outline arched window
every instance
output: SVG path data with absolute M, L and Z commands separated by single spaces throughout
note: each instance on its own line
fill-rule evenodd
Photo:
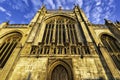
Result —
M 46 23 L 45 30 L 43 38 L 43 43 L 46 44 L 50 45 L 51 43 L 55 43 L 55 45 L 65 45 L 65 43 L 76 44 L 77 42 L 77 35 L 75 27 L 76 22 L 72 19 L 70 18 L 59 16 L 55 16 L 57 17 L 53 17 L 47 20 Z
M 77 54 L 78 51 L 76 50 L 78 46 L 78 35 L 77 31 L 78 33 L 77 28 L 78 30 L 77 22 L 73 19 L 72 18 L 59 15 L 60 16 L 55 16 L 50 18 L 45 21 L 45 32 L 44 30 L 42 41 L 39 46 L 40 46 L 39 48 L 39 52 L 38 52 L 39 54 L 41 50 L 41 53 L 46 54 L 47 51 L 47 54 L 61 54 L 59 55 L 65 54 L 69 54 L 68 51 L 72 51 L 73 52 L 70 52 L 74 54 L 72 55 Z M 73 50 L 69 50 L 72 48 L 67 49 L 69 48 L 66 49 L 66 47 L 69 47 L 72 46 L 75 48 Z M 42 51 L 41 49 L 42 47 Z M 31 53 L 32 55 L 32 52 Z
M 120 70 L 120 44 L 116 39 L 109 35 L 105 34 L 104 33 L 101 37 L 101 40 L 103 44 L 106 48 L 113 60 L 119 70 Z
M 8 35 L 6 35 L 6 39 L 5 37 L 4 41 L 0 47 L 0 68 L 3 68 L 8 59 L 13 51 L 17 44 L 20 40 L 22 37 L 23 36 L 19 33 L 12 33 Z

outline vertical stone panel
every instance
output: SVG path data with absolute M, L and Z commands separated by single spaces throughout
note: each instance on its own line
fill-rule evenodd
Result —
M 101 79 L 99 78 L 107 79 L 106 75 L 103 68 L 101 63 L 100 62 L 99 58 L 98 57 L 96 62 L 95 60 L 97 59 L 91 58 L 82 58 L 84 59 L 78 58 L 74 58 L 72 59 L 73 61 L 73 67 L 75 78 L 76 80 L 87 79 Z M 99 71 L 100 70 L 102 71 Z
M 40 40 L 38 42 L 42 43 L 42 41 L 44 33 L 46 26 L 45 28 L 45 24 L 40 25 L 42 26 L 40 31 L 38 40 Z
M 27 79 L 32 80 L 45 80 L 46 78 L 46 72 L 47 62 L 47 58 L 20 58 L 15 67 L 9 79 L 10 80 L 29 80 Z

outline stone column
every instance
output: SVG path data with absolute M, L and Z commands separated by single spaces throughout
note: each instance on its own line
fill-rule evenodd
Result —
M 42 18 L 44 17 L 46 12 L 46 8 L 43 6 L 37 13 L 35 17 L 31 20 L 31 22 L 29 26 L 33 27 L 32 28 L 29 36 L 27 42 L 33 42 L 35 38 L 35 36 L 36 36 L 38 31 L 39 31 L 40 28 L 38 27 L 41 27 Z

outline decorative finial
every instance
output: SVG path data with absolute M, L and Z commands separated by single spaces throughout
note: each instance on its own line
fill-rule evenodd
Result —
M 78 6 L 75 4 L 74 2 L 74 6 Z
M 63 7 L 59 6 L 59 10 L 62 10 L 62 8 Z
M 105 20 L 105 24 L 110 23 L 112 23 L 112 21 L 105 19 L 103 20 Z
M 118 25 L 120 23 L 117 19 L 116 22 Z
M 9 21 L 8 19 L 7 23 L 11 22 Z
M 45 5 L 46 4 L 42 3 L 42 7 L 40 8 L 45 8 Z

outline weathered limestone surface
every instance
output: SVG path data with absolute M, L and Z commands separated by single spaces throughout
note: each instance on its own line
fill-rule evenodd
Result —
M 12 74 L 8 77 L 11 77 L 7 80 L 45 80 L 46 76 L 46 70 L 47 62 L 47 58 L 27 58 L 24 57 L 20 58 L 15 67 L 13 70 Z
M 74 72 L 75 80 L 88 79 L 102 79 L 100 78 L 104 79 L 107 79 L 105 72 L 100 62 L 99 58 L 82 58 L 84 59 L 78 58 L 73 58 L 73 68 Z
M 71 75 L 72 73 L 73 75 L 73 80 L 107 80 L 112 78 L 112 80 L 116 79 L 120 80 L 120 69 L 118 69 L 116 63 L 119 63 L 120 58 L 119 56 L 120 50 L 119 52 L 120 47 L 118 43 L 117 39 L 114 35 L 114 32 L 111 32 L 107 27 L 107 26 L 99 24 L 98 25 L 90 23 L 84 13 L 79 7 L 80 6 L 75 6 L 74 10 L 61 10 L 63 9 L 55 10 L 46 10 L 45 6 L 43 6 L 36 14 L 29 24 L 24 26 L 20 24 L 16 25 L 19 26 L 23 26 L 21 27 L 16 27 L 14 23 L 12 26 L 14 27 L 9 27 L 12 25 L 7 22 L 0 24 L 0 65 L 1 65 L 1 61 L 6 61 L 4 66 L 0 68 L 0 80 L 49 80 L 53 78 L 56 80 L 63 80 L 64 76 L 59 79 L 60 77 L 55 75 L 61 75 L 57 72 L 61 70 L 63 69 L 67 71 L 63 72 L 70 77 L 65 80 L 72 80 Z M 17 41 L 17 46 L 12 49 L 11 50 L 9 46 L 13 46 L 12 42 L 16 42 L 15 41 L 18 36 L 22 37 L 20 41 Z M 15 32 L 17 37 L 11 40 L 9 36 L 13 35 Z M 54 70 L 56 70 L 56 65 L 60 69 L 56 72 L 54 77 Z M 113 53 L 114 51 L 116 57 L 112 60 Z M 115 25 L 119 25 L 119 31 L 120 29 L 120 23 Z M 104 44 L 104 41 L 106 41 L 108 45 Z M 104 65 L 104 69 L 102 65 L 102 63 Z M 1 57 L 1 55 L 6 55 L 4 56 Z M 116 58 L 116 61 L 113 60 Z M 108 40 L 104 40 L 107 39 L 108 37 Z M 114 44 L 112 42 L 113 40 Z M 106 35 L 108 36 L 103 36 Z M 7 43 L 10 42 L 12 43 Z M 112 56 L 111 54 L 112 51 Z

